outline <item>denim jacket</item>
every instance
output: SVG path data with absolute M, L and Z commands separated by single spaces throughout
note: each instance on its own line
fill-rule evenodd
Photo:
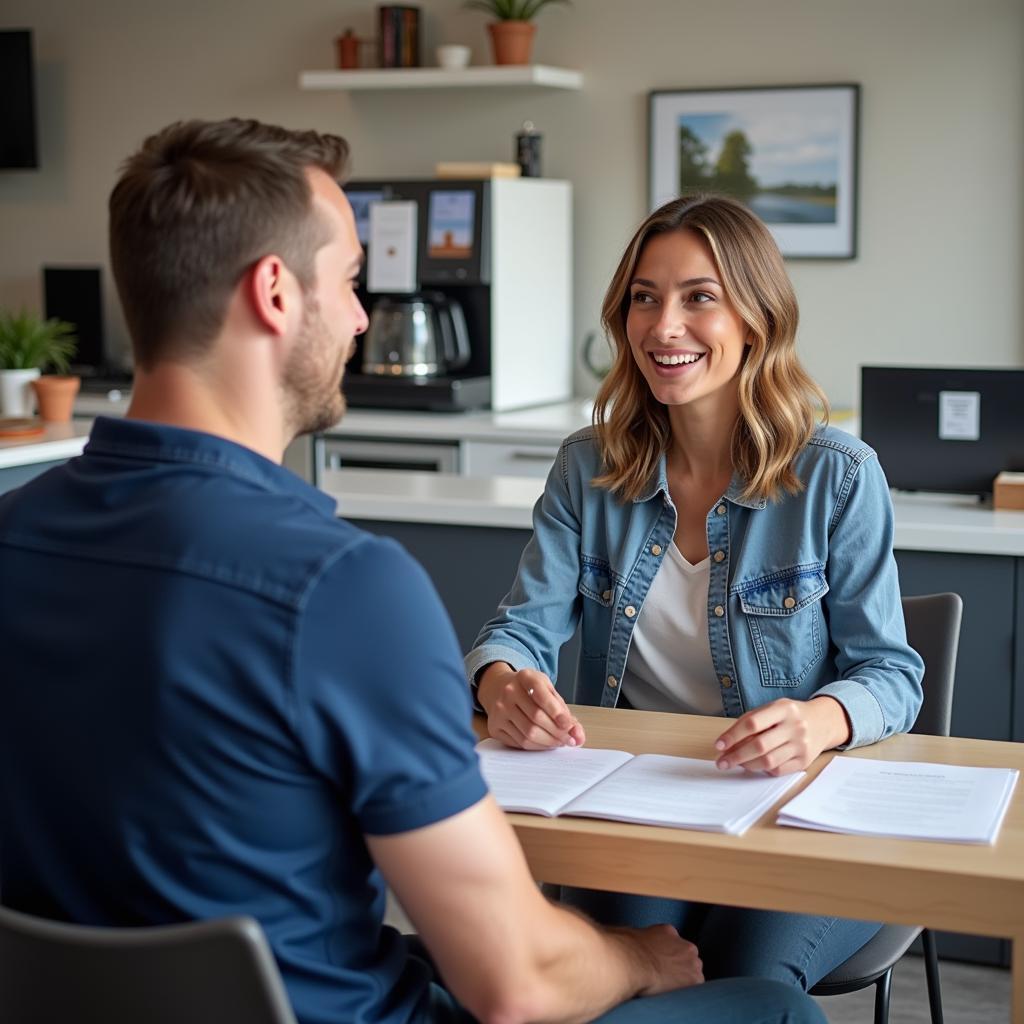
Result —
M 871 448 L 841 430 L 821 426 L 793 463 L 805 490 L 774 503 L 740 498 L 742 483 L 737 477 L 708 513 L 706 523 L 710 558 L 708 637 L 725 715 L 733 717 L 779 698 L 807 699 L 826 694 L 841 702 L 852 726 L 849 748 L 869 744 L 912 727 L 922 701 L 923 662 L 906 640 L 896 563 L 892 551 L 894 520 L 886 479 Z M 676 510 L 669 496 L 664 457 L 646 492 L 626 503 L 590 482 L 602 470 L 595 429 L 586 428 L 565 439 L 533 513 L 534 534 L 524 550 L 513 586 L 465 659 L 470 680 L 488 663 L 504 660 L 515 669 L 536 668 L 554 678 L 560 646 L 581 627 L 581 646 L 574 696 L 576 703 L 615 707 L 633 631 L 647 594 L 676 530 Z

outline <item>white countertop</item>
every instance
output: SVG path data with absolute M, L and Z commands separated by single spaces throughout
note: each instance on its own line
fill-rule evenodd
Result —
M 369 519 L 396 522 L 410 522 L 532 529 L 531 509 L 545 486 L 542 478 L 497 476 L 493 477 L 468 477 L 456 474 L 383 470 L 329 469 L 322 473 L 321 489 L 337 501 L 339 515 L 352 520 Z
M 85 446 L 91 423 L 71 422 L 45 424 L 43 435 L 17 438 L 0 438 L 0 469 L 63 460 L 79 455 Z
M 321 488 L 338 501 L 339 514 L 353 520 L 368 519 L 384 521 L 466 525 L 530 529 L 532 508 L 545 483 L 541 478 L 502 477 L 474 478 L 451 474 L 342 469 L 325 471 Z M 898 550 L 920 550 L 1024 557 L 1024 512 L 997 511 L 961 496 L 913 495 L 894 495 L 896 527 L 894 547 Z
M 994 510 L 990 504 L 982 504 L 974 497 L 958 495 L 912 494 L 896 493 L 893 498 L 895 514 L 894 549 L 1018 556 L 1024 558 L 1024 511 Z
M 326 436 L 418 439 L 462 441 L 484 440 L 520 443 L 530 442 L 558 444 L 565 437 L 591 423 L 592 401 L 583 399 L 575 399 L 568 402 L 504 412 L 482 411 L 451 414 L 393 410 L 349 409 L 341 421 L 324 432 Z

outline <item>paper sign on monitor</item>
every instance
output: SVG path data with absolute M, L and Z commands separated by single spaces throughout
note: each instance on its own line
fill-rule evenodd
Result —
M 940 440 L 980 441 L 980 414 L 981 396 L 979 391 L 939 391 L 939 416 L 938 435 Z
M 417 204 L 412 201 L 371 202 L 369 209 L 369 224 L 367 286 L 370 292 L 411 293 L 417 289 Z

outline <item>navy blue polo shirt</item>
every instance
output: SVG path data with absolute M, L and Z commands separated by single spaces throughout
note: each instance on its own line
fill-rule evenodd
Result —
M 90 924 L 132 926 L 249 912 L 260 920 L 274 951 L 298 1018 L 303 1024 L 411 1021 L 425 1013 L 428 973 L 395 930 L 382 927 L 384 887 L 362 837 L 404 832 L 442 820 L 476 803 L 486 794 L 473 749 L 470 700 L 453 628 L 426 574 L 399 545 L 336 519 L 333 500 L 249 449 L 209 435 L 150 423 L 99 419 L 83 454 L 0 499 L 0 898 L 5 905 L 37 915 Z

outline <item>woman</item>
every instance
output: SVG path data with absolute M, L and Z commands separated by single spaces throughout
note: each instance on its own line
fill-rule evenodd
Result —
M 465 659 L 491 735 L 512 746 L 534 749 L 585 743 L 585 734 L 551 684 L 560 646 L 580 624 L 582 644 L 574 699 L 583 704 L 715 715 L 736 719 L 717 739 L 718 766 L 783 773 L 804 769 L 822 750 L 862 746 L 911 727 L 921 704 L 922 661 L 907 644 L 892 544 L 893 516 L 886 482 L 872 450 L 852 436 L 815 422 L 815 403 L 825 398 L 795 357 L 798 308 L 780 253 L 766 228 L 742 203 L 714 196 L 673 200 L 650 215 L 631 240 L 608 289 L 601 316 L 616 358 L 595 402 L 594 426 L 565 439 L 534 514 L 534 535 L 525 550 L 512 589 Z M 563 889 L 563 898 L 608 923 L 672 922 L 700 948 L 707 977 L 750 975 L 778 978 L 809 989 L 875 934 L 878 924 Z

